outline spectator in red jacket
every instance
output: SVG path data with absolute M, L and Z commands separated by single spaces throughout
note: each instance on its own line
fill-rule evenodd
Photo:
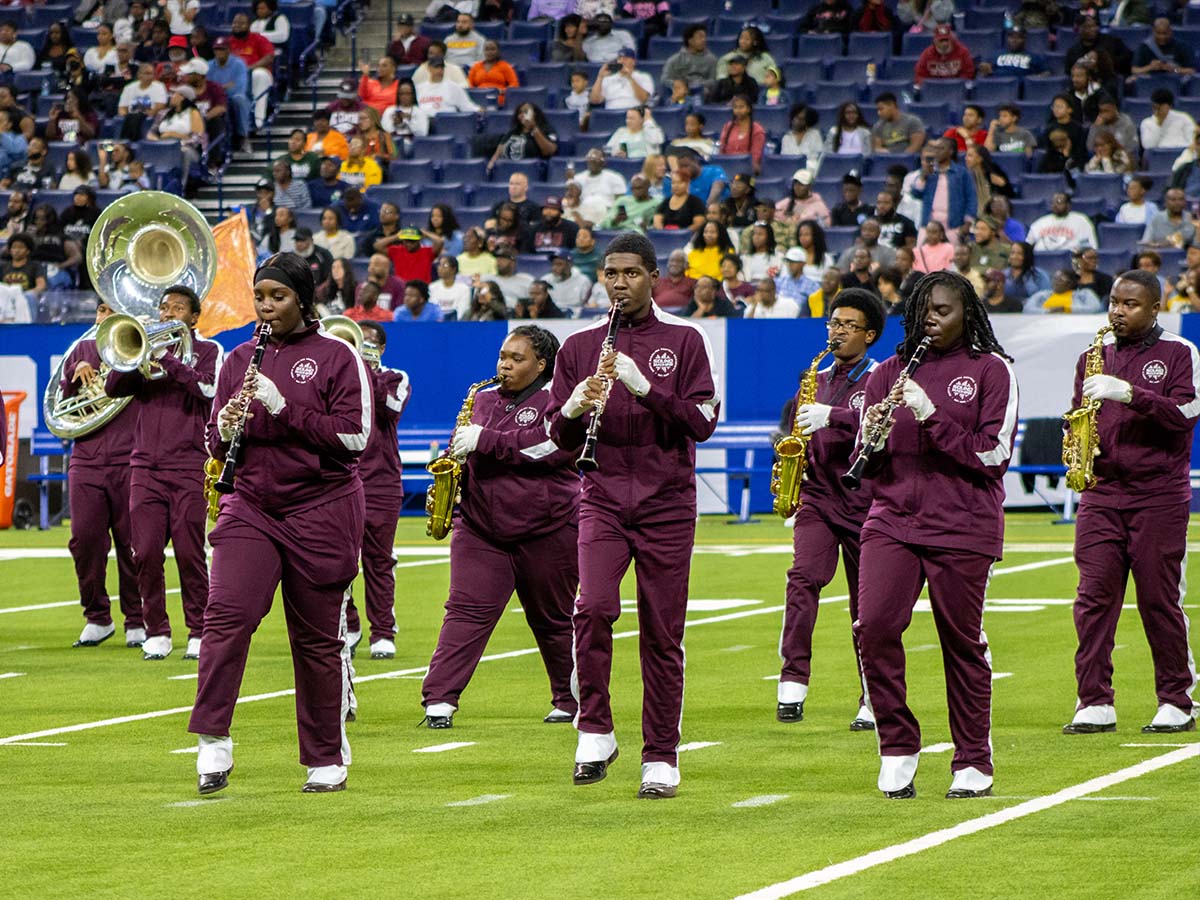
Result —
M 723 126 L 719 141 L 719 154 L 750 154 L 754 173 L 759 174 L 767 136 L 764 127 L 753 119 L 753 106 L 746 96 L 738 94 L 731 101 L 731 119 Z
M 387 53 L 399 66 L 418 65 L 426 61 L 430 39 L 415 32 L 413 15 L 406 13 L 401 13 L 396 17 L 393 41 L 388 46 Z
M 927 79 L 973 79 L 975 72 L 975 66 L 970 50 L 956 38 L 949 24 L 941 24 L 934 29 L 934 43 L 921 53 L 915 68 L 914 82 L 919 85 Z

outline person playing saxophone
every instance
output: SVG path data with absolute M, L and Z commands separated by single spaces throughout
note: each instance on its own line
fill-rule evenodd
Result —
M 848 584 L 851 623 L 857 619 L 859 537 L 872 497 L 870 488 L 849 492 L 838 479 L 847 466 L 855 442 L 868 374 L 877 366 L 866 353 L 882 334 L 885 316 L 879 299 L 868 291 L 854 288 L 841 291 L 832 303 L 827 324 L 835 362 L 817 374 L 815 401 L 797 406 L 795 422 L 801 434 L 809 437 L 807 468 L 801 488 L 801 505 L 794 518 L 794 562 L 787 575 L 786 601 L 779 648 L 782 666 L 777 692 L 776 718 L 781 722 L 802 721 L 809 683 L 813 633 L 821 590 L 831 582 L 837 570 L 839 547 Z M 874 716 L 860 693 L 858 711 L 849 728 L 856 731 L 874 730 Z M 803 385 L 796 402 L 803 403 Z M 855 643 L 856 671 L 858 655 Z
M 572 612 L 578 580 L 577 558 L 579 480 L 573 469 L 574 455 L 561 450 L 548 438 L 546 414 L 559 343 L 551 332 L 532 325 L 514 329 L 501 346 L 497 366 L 500 388 L 478 393 L 470 422 L 457 428 L 452 439 L 452 455 L 466 459 L 463 497 L 450 538 L 450 590 L 439 638 L 422 687 L 425 722 L 430 728 L 450 728 L 460 699 L 514 590 L 538 645 L 550 682 L 552 707 L 545 723 L 570 723 L 578 707 L 571 693 L 572 653 Z
M 1161 288 L 1154 274 L 1135 269 L 1119 276 L 1110 293 L 1108 318 L 1113 330 L 1103 346 L 1103 372 L 1085 377 L 1086 352 L 1076 366 L 1073 409 L 1086 398 L 1101 402 L 1096 420 L 1101 453 L 1094 458 L 1095 485 L 1081 494 L 1075 533 L 1075 558 L 1080 574 L 1073 615 L 1079 642 L 1075 658 L 1077 705 L 1073 720 L 1062 728 L 1067 735 L 1116 731 L 1112 652 L 1129 576 L 1133 575 L 1138 609 L 1150 648 L 1155 672 L 1156 713 L 1142 731 L 1150 734 L 1194 731 L 1197 710 L 1192 696 L 1198 675 L 1188 640 L 1189 620 L 1183 609 L 1187 534 L 1191 493 L 1189 472 L 1194 430 L 1200 415 L 1200 356 L 1194 344 L 1163 329 L 1156 319 L 1161 307 Z

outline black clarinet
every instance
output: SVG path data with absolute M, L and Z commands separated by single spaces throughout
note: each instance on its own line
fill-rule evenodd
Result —
M 245 428 L 246 417 L 252 396 L 245 396 L 245 388 L 243 388 L 243 399 L 239 420 L 229 443 L 229 447 L 221 473 L 214 485 L 215 492 L 222 494 L 232 494 L 235 488 L 236 471 L 240 460 L 241 446 Z M 257 375 L 271 332 L 270 323 L 263 322 L 259 328 L 257 341 L 251 362 L 247 370 L 247 374 Z
M 860 489 L 864 472 L 875 450 L 875 446 L 884 435 L 898 407 L 903 404 L 892 400 L 891 396 L 898 388 L 902 389 L 906 381 L 912 376 L 923 360 L 924 354 L 933 340 L 926 335 L 914 350 L 903 370 L 886 397 L 876 406 L 882 413 L 875 426 L 868 431 L 864 426 L 861 447 L 849 470 L 841 476 L 841 482 L 848 490 L 855 491 Z
M 599 468 L 595 455 L 598 442 L 598 434 L 605 405 L 612 388 L 612 380 L 598 372 L 597 376 L 603 381 L 603 391 L 601 399 L 593 406 L 592 417 L 589 423 L 582 452 L 576 462 L 577 469 L 582 472 L 593 472 Z M 622 304 L 615 300 L 611 308 L 607 333 L 601 348 L 601 359 L 615 349 L 615 341 L 620 322 Z

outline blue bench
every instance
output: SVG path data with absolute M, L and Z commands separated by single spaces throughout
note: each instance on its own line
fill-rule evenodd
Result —
M 38 484 L 39 496 L 39 530 L 46 530 L 60 523 L 67 511 L 66 494 L 68 477 L 67 470 L 70 443 L 55 436 L 47 430 L 38 428 L 34 430 L 30 443 L 30 452 L 38 458 L 39 468 L 38 473 L 27 476 L 27 481 Z M 55 483 L 61 484 L 64 500 L 60 512 L 52 518 L 49 513 L 49 501 L 51 485 Z M 62 457 L 61 468 L 57 471 L 51 471 L 51 457 Z

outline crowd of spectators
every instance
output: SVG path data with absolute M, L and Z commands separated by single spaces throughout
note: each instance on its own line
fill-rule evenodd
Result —
M 293 248 L 312 260 L 325 310 L 362 318 L 431 321 L 600 314 L 608 302 L 595 270 L 604 241 L 623 229 L 648 233 L 661 251 L 658 302 L 688 316 L 821 317 L 833 295 L 849 285 L 873 290 L 898 314 L 920 274 L 945 268 L 965 275 L 994 312 L 1090 312 L 1104 307 L 1112 274 L 1134 265 L 1159 273 L 1171 309 L 1191 312 L 1200 275 L 1195 219 L 1200 209 L 1200 90 L 1192 91 L 1199 37 L 1183 7 L 1089 1 L 1082 9 L 1048 0 L 1003 4 L 937 0 L 800 2 L 731 17 L 712 3 L 625 3 L 608 0 L 432 2 L 422 22 L 400 13 L 385 54 L 342 83 L 335 101 L 315 111 L 311 130 L 296 130 L 256 187 L 256 202 L 245 210 L 261 254 Z M 153 135 L 178 139 L 188 154 L 188 127 L 210 131 L 197 97 L 214 83 L 200 55 L 178 62 L 174 83 L 157 68 L 170 60 L 175 27 L 160 35 L 142 12 L 146 40 L 135 47 L 115 106 L 143 110 Z M 14 95 L 0 85 L 0 164 L 10 159 L 10 180 L 25 191 L 52 187 L 33 154 L 40 137 Z M 55 176 L 70 185 L 105 187 L 98 173 L 115 165 L 125 186 L 140 184 L 135 145 L 118 142 L 100 167 L 66 159 Z M 235 16 L 232 35 L 212 41 L 216 62 L 240 33 L 278 44 L 275 0 L 259 0 L 253 17 Z M 45 129 L 86 142 L 94 128 L 73 92 Z M 123 29 L 115 22 L 85 66 L 120 57 Z M 12 39 L 0 25 L 0 72 Z M 149 46 L 164 55 L 134 69 Z M 193 164 L 203 159 L 204 140 L 190 144 Z M 29 61 L 58 59 L 50 46 Z

